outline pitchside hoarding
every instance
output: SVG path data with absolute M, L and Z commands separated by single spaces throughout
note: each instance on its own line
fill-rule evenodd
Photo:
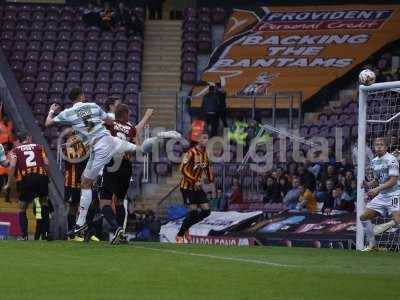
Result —
M 252 243 L 247 239 L 240 240 L 235 238 L 225 238 L 217 237 L 210 239 L 202 239 L 202 237 L 208 237 L 212 235 L 222 236 L 225 232 L 242 225 L 250 224 L 263 214 L 259 211 L 243 213 L 232 211 L 228 212 L 211 212 L 210 216 L 190 228 L 190 234 L 196 237 L 194 243 L 224 244 L 225 242 L 228 246 L 231 243 L 236 245 L 244 244 L 243 241 L 247 240 L 247 245 Z M 175 243 L 175 239 L 181 225 L 183 219 L 171 221 L 161 227 L 160 234 L 160 242 L 166 242 Z
M 264 226 L 259 229 L 255 235 L 258 241 L 266 245 L 270 245 L 273 241 L 277 242 L 282 241 L 335 241 L 339 240 L 346 241 L 355 241 L 356 227 L 356 215 L 352 213 L 341 213 L 330 215 L 317 214 L 299 213 L 284 213 L 273 218 Z
M 228 95 L 245 96 L 255 95 L 262 96 L 269 95 L 275 92 L 301 92 L 306 100 L 314 95 L 323 87 L 331 83 L 354 68 L 361 65 L 371 55 L 386 45 L 400 38 L 400 5 L 343 5 L 339 6 L 270 7 L 262 7 L 252 10 L 234 10 L 225 28 L 223 43 L 215 49 L 201 78 L 202 81 L 217 82 L 221 79 L 226 88 Z M 203 85 L 194 88 L 192 105 L 199 106 L 201 96 L 207 91 Z M 228 100 L 228 107 L 238 100 Z

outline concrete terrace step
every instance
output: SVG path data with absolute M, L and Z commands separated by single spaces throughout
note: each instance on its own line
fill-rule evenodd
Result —
M 159 51 L 168 51 L 174 53 L 181 53 L 181 47 L 180 43 L 176 43 L 178 44 L 170 45 L 166 45 L 160 44 L 157 49 Z
M 172 103 L 149 103 L 145 102 L 147 103 L 141 107 L 145 110 L 148 108 L 152 108 L 156 110 L 156 111 L 160 111 L 162 110 L 164 112 L 168 111 L 169 113 L 171 112 L 175 113 L 175 107 L 170 104 Z
M 160 83 L 156 84 L 153 82 L 143 82 L 142 85 L 142 91 L 144 92 L 149 91 L 154 89 L 158 90 L 161 88 L 165 88 L 169 90 L 171 89 L 169 88 L 179 88 L 180 84 L 180 82 L 174 83 Z
M 146 25 L 145 23 L 146 28 L 158 28 L 162 29 L 169 28 L 181 28 L 182 25 L 182 21 L 178 20 L 146 20 Z
M 179 72 L 180 74 L 181 67 L 180 69 L 180 65 L 173 65 L 167 64 L 169 65 L 160 65 L 156 64 L 152 65 L 147 64 L 145 68 L 144 67 L 143 72 L 148 72 L 146 71 L 153 72 L 159 72 L 157 71 L 164 72 Z
M 167 128 L 175 128 L 176 104 L 176 100 L 174 95 L 161 96 L 155 95 L 146 95 L 146 93 L 179 92 L 180 83 L 181 43 L 182 25 L 182 21 L 151 21 L 147 20 L 145 26 L 145 37 L 143 61 L 142 84 L 142 105 L 141 109 L 152 108 L 156 110 L 157 117 L 152 120 L 152 127 L 159 126 Z M 145 191 L 145 195 L 149 194 Z
M 146 72 L 145 76 L 180 76 L 180 72 Z
M 176 32 L 172 30 L 163 32 L 145 30 L 144 35 L 144 42 L 149 41 L 157 39 L 169 41 L 169 40 L 174 41 L 183 39 L 181 37 L 180 29 L 179 31 L 177 30 Z
M 161 39 L 163 40 L 156 39 L 152 39 L 150 40 L 145 40 L 144 44 L 144 48 L 152 46 L 156 46 L 171 45 L 175 46 L 179 44 L 180 45 L 182 40 Z
M 168 56 L 161 57 L 163 56 L 159 56 L 151 55 L 153 56 L 149 56 L 143 59 L 143 67 L 145 70 L 147 63 L 148 63 L 154 64 L 161 63 L 169 64 L 173 66 L 180 66 L 180 59 L 179 57 L 171 56 L 166 57 Z

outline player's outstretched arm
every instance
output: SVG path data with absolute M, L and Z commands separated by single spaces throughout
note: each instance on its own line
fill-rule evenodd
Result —
M 139 123 L 135 126 L 138 135 L 141 131 L 142 131 L 146 124 L 147 124 L 154 113 L 154 109 L 147 109 L 144 116 L 143 117 Z
M 147 109 L 142 119 L 135 127 L 136 130 L 135 139 L 134 141 L 136 145 L 141 145 L 141 143 L 140 136 L 144 128 L 149 121 L 154 112 L 154 110 L 152 109 Z

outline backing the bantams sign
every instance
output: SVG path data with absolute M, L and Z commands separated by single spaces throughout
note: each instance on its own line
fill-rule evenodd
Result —
M 343 6 L 268 7 L 264 7 L 252 10 L 233 10 L 225 29 L 223 43 L 215 49 L 202 76 L 203 81 L 217 82 L 221 78 L 226 87 L 228 95 L 246 96 L 253 95 L 265 95 L 274 92 L 295 92 L 302 91 L 304 99 L 310 98 L 322 88 L 364 61 L 371 55 L 387 44 L 400 38 L 400 5 L 347 5 Z M 193 92 L 193 96 L 201 96 L 207 89 L 198 85 Z

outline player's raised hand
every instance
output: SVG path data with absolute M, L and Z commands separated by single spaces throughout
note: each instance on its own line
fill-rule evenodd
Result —
M 146 110 L 145 114 L 147 117 L 151 117 L 154 113 L 154 109 L 150 108 Z
M 49 113 L 50 112 L 51 112 L 55 113 L 60 107 L 60 105 L 56 103 L 53 103 L 50 107 Z

